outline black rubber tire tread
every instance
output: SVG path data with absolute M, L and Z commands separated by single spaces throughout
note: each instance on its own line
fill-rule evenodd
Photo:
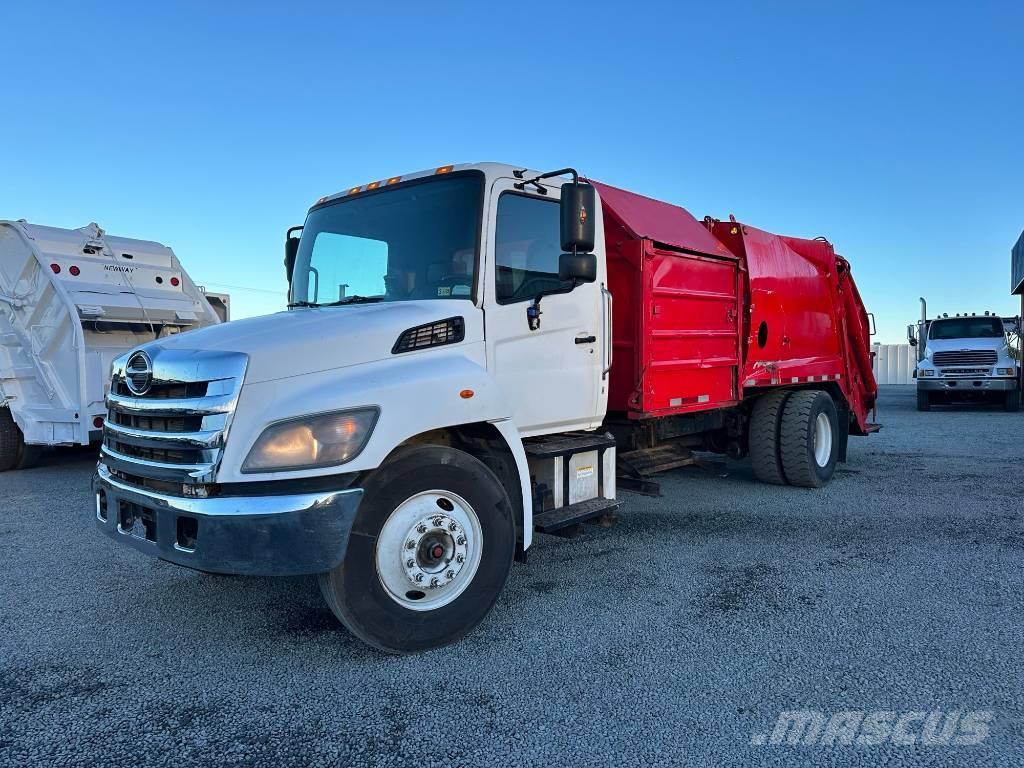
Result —
M 343 563 L 335 569 L 318 577 L 321 592 L 334 615 L 358 638 L 381 651 L 396 654 L 416 653 L 455 643 L 478 625 L 492 609 L 511 572 L 517 538 L 513 508 L 500 481 L 486 465 L 468 453 L 444 446 L 424 445 L 402 451 L 367 477 L 362 484 L 364 491 Z M 483 550 L 479 567 L 471 583 L 453 602 L 431 611 L 412 611 L 398 604 L 386 592 L 376 572 L 376 540 L 385 521 L 398 505 L 416 493 L 432 489 L 447 489 L 465 498 L 477 514 L 483 529 Z
M 1005 397 L 1003 405 L 1006 412 L 1019 412 L 1021 405 L 1021 394 L 1019 390 L 1012 390 L 1005 393 Z
M 42 452 L 41 446 L 26 445 L 21 431 L 15 422 L 9 408 L 3 406 L 0 410 L 0 471 L 5 471 L 17 469 L 26 469 L 36 464 Z
M 838 452 L 838 418 L 834 402 L 827 392 L 819 390 L 802 390 L 793 393 L 787 400 L 784 406 L 780 428 L 780 453 L 784 473 L 788 483 L 794 486 L 816 488 L 828 483 L 834 473 Z M 813 442 L 814 425 L 819 414 L 824 413 L 828 415 L 832 429 L 832 450 L 830 458 L 825 467 L 819 467 L 814 457 Z
M 785 404 L 792 392 L 788 390 L 781 390 L 759 397 L 755 402 L 751 418 L 748 438 L 749 452 L 755 476 L 762 482 L 783 485 L 787 482 L 784 472 L 779 447 L 780 425 Z
M 923 412 L 930 411 L 932 402 L 931 394 L 927 391 L 917 390 L 917 410 Z

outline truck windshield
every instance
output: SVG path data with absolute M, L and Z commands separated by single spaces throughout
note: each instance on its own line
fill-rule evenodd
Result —
M 929 338 L 935 340 L 949 340 L 965 338 L 1001 338 L 1004 334 L 1002 322 L 999 317 L 973 317 L 969 318 L 956 318 L 936 320 L 931 323 Z
M 293 278 L 292 303 L 304 305 L 428 299 L 471 299 L 474 292 L 483 180 L 482 174 L 475 173 L 447 176 L 352 197 L 311 211 L 303 227 Z

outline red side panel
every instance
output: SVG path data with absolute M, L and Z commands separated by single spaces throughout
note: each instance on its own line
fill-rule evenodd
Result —
M 648 308 L 647 327 L 641 346 L 641 359 L 644 366 L 638 411 L 645 417 L 732 405 L 738 401 L 738 386 L 737 263 L 735 259 L 723 259 L 664 250 L 645 240 L 644 287 L 644 305 Z
M 739 336 L 738 259 L 683 209 L 599 185 L 604 210 L 609 289 L 614 297 L 613 333 L 614 361 L 610 376 L 609 410 L 624 412 L 637 419 L 733 405 L 738 399 Z

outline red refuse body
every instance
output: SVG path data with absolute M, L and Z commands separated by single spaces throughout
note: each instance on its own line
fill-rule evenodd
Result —
M 613 342 L 614 360 L 610 376 L 609 409 L 635 419 L 646 419 L 735 406 L 768 388 L 815 385 L 827 387 L 844 398 L 851 412 L 851 433 L 866 434 L 877 391 L 871 368 L 869 319 L 846 260 L 836 254 L 830 242 L 779 236 L 736 221 L 698 220 L 682 208 L 593 181 L 601 197 L 604 215 L 609 287 L 614 299 Z

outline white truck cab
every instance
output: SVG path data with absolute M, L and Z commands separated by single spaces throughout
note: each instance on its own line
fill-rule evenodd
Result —
M 1003 319 L 986 311 L 983 315 L 969 314 L 941 317 L 919 323 L 917 336 L 911 329 L 908 335 L 909 342 L 919 348 L 919 361 L 916 368 L 917 410 L 928 411 L 933 404 L 978 399 L 1000 401 L 1008 411 L 1018 411 L 1020 406 L 1020 382 L 1018 365 L 1011 355 Z
M 96 489 L 96 522 L 105 533 L 146 553 L 199 570 L 246 574 L 319 574 L 321 589 L 332 610 L 360 639 L 389 652 L 412 652 L 452 642 L 481 621 L 497 599 L 514 559 L 531 545 L 536 506 L 566 523 L 607 513 L 615 507 L 615 441 L 596 430 L 605 415 L 611 352 L 611 301 L 604 269 L 602 213 L 594 187 L 561 179 L 569 170 L 546 175 L 497 164 L 447 166 L 377 182 L 319 200 L 285 244 L 291 303 L 288 311 L 142 344 L 114 362 Z

